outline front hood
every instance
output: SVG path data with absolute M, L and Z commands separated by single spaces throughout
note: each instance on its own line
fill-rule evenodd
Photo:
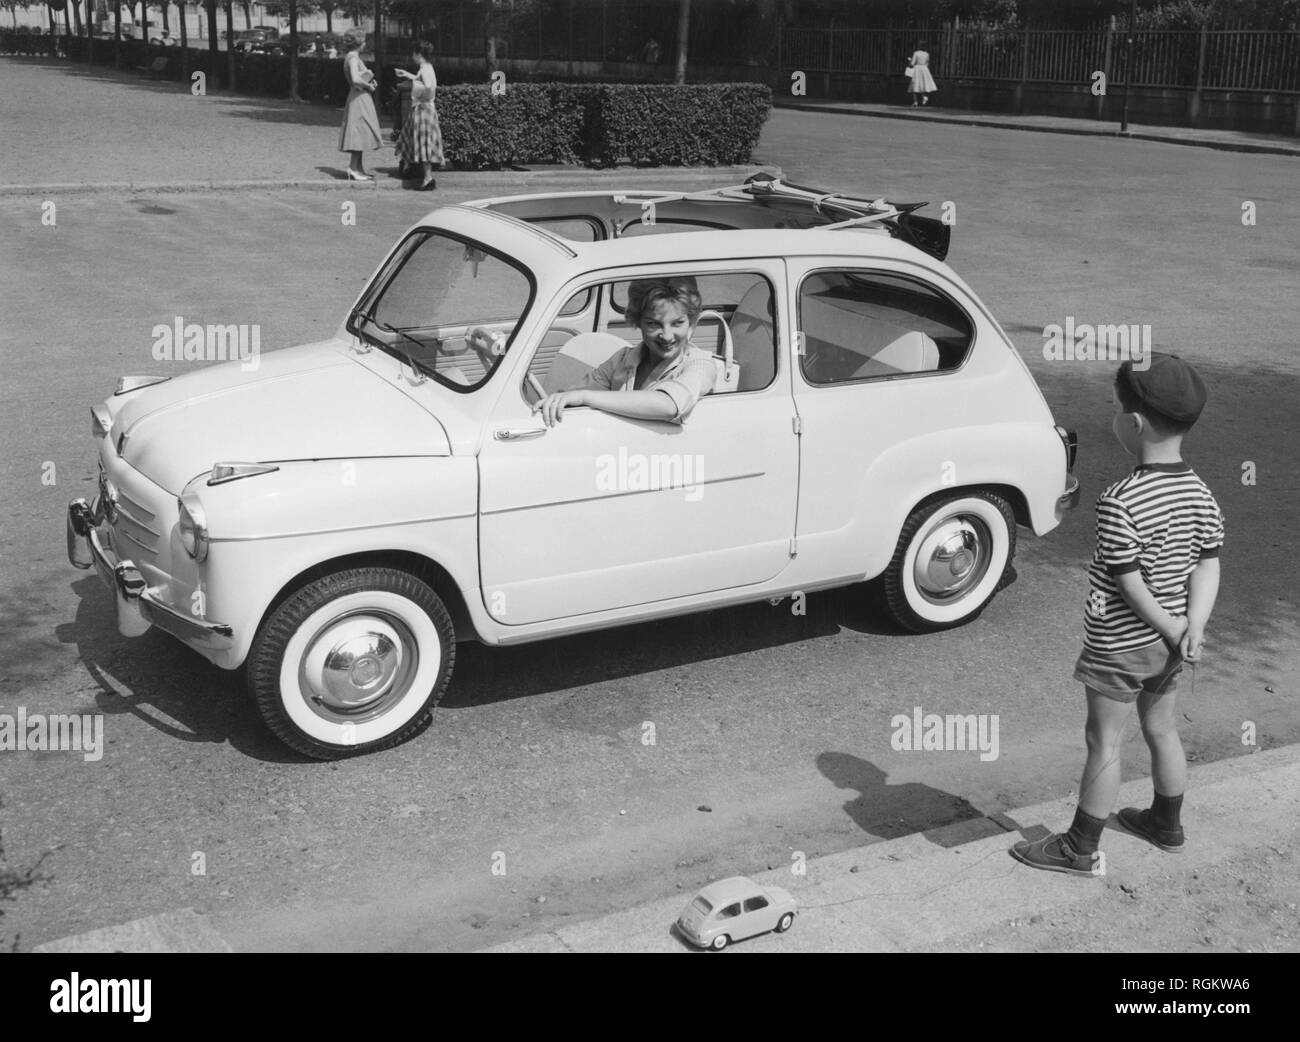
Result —
M 238 360 L 220 364 L 133 392 L 116 411 L 111 436 L 115 441 L 126 435 L 120 451 L 129 464 L 167 490 L 179 493 L 189 481 L 218 462 L 273 462 L 394 456 L 449 456 L 448 437 L 435 417 L 392 382 L 353 361 L 342 343 L 329 341 L 263 354 L 256 370 L 246 370 Z

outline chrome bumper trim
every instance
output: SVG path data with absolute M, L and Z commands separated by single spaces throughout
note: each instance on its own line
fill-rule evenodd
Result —
M 1057 510 L 1071 509 L 1076 508 L 1079 502 L 1081 493 L 1079 480 L 1074 475 L 1069 475 L 1069 483 L 1065 492 L 1057 498 Z
M 126 636 L 139 636 L 155 625 L 183 640 L 201 640 L 206 647 L 224 650 L 233 647 L 233 631 L 230 625 L 195 619 L 163 602 L 156 591 L 148 587 L 138 568 L 129 560 L 117 560 L 101 543 L 97 529 L 99 517 L 98 502 L 92 507 L 83 497 L 69 503 L 67 519 L 67 544 L 69 561 L 76 567 L 86 569 L 93 567 L 116 594 L 119 631 Z

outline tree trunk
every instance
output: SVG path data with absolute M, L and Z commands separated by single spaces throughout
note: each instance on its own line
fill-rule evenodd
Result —
M 327 33 L 331 34 L 333 33 L 332 22 L 332 15 L 333 11 L 332 7 L 326 6 L 325 9 L 325 14 L 327 26 Z
M 214 80 L 218 80 L 221 68 L 218 42 L 219 36 L 218 29 L 216 0 L 205 0 L 209 40 L 209 76 Z
M 227 69 L 227 85 L 229 89 L 235 89 L 237 85 L 236 78 L 236 63 L 235 58 L 236 54 L 233 44 L 234 39 L 233 20 L 233 9 L 231 0 L 225 0 L 224 8 L 227 37 L 226 59 Z
M 298 14 L 297 0 L 288 0 L 289 38 L 289 70 L 290 74 L 289 91 L 290 101 L 302 101 L 299 92 L 298 38 L 297 26 Z
M 121 3 L 114 3 L 114 41 L 115 55 L 114 60 L 115 68 L 121 68 Z
M 170 34 L 170 20 L 169 11 L 170 3 L 164 2 L 160 4 L 162 16 L 162 29 L 165 34 Z
M 81 35 L 83 31 L 82 19 L 79 4 L 73 0 L 68 6 L 72 13 L 75 30 L 76 35 Z
M 674 82 L 678 84 L 685 84 L 686 78 L 691 0 L 679 0 L 678 41 L 675 77 Z
M 485 3 L 483 7 L 482 28 L 485 50 L 485 64 L 489 80 L 498 69 L 498 61 L 496 51 L 496 40 L 494 30 L 494 22 L 491 3 Z

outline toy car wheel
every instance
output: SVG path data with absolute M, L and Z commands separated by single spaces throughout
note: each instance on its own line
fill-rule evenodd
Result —
M 992 493 L 980 491 L 955 494 L 917 508 L 904 523 L 893 558 L 884 575 L 885 597 L 891 614 L 902 626 L 915 632 L 937 631 L 958 626 L 976 617 L 1010 576 L 1016 537 L 1016 523 L 1009 503 Z
M 315 759 L 337 759 L 386 748 L 406 740 L 426 726 L 449 681 L 454 661 L 454 629 L 444 603 L 428 585 L 405 572 L 384 568 L 358 568 L 325 576 L 297 590 L 271 612 L 256 635 L 248 659 L 248 686 L 268 727 L 287 745 Z
M 786 912 L 779 920 L 775 928 L 775 932 L 782 933 L 788 930 L 792 925 L 794 917 L 793 913 Z
M 712 940 L 710 945 L 711 949 L 717 951 L 723 950 L 728 944 L 730 940 L 728 936 L 724 934 L 720 934 Z

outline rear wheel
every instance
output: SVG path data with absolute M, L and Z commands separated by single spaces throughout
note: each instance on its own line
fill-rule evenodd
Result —
M 976 617 L 1014 573 L 1011 564 L 1015 549 L 1016 525 L 1013 510 L 1004 499 L 987 491 L 958 493 L 915 509 L 904 523 L 894 555 L 884 575 L 884 592 L 890 612 L 899 624 L 915 632 L 937 631 L 958 626 Z
M 444 603 L 429 586 L 408 573 L 386 568 L 358 568 L 323 577 L 295 592 L 271 613 L 256 636 L 248 658 L 248 686 L 268 727 L 287 745 L 315 759 L 337 759 L 386 748 L 412 737 L 428 723 L 432 710 L 447 687 L 454 662 L 454 630 Z
M 710 946 L 712 950 L 719 951 L 723 950 L 728 945 L 730 938 L 724 934 L 718 934 L 713 940 Z

